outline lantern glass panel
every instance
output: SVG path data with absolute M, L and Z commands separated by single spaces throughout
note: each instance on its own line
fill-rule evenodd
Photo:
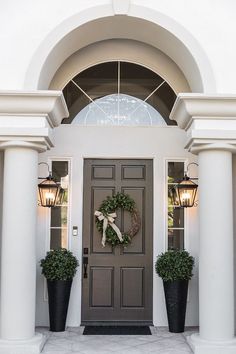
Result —
M 184 180 L 179 184 L 177 186 L 177 191 L 179 202 L 182 207 L 190 207 L 194 206 L 195 199 L 198 185 L 196 184 L 190 180 Z
M 67 204 L 67 200 L 68 190 L 61 188 L 60 188 L 57 199 L 56 204 L 57 205 L 65 205 Z
M 175 185 L 171 184 L 173 185 L 169 185 L 168 190 L 168 205 L 175 206 L 179 206 L 179 201 L 177 193 L 175 186 Z

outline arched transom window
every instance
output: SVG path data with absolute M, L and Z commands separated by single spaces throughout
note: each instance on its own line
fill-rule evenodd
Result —
M 176 125 L 176 122 L 169 119 L 169 115 L 175 101 L 176 97 L 175 93 L 166 81 L 154 72 L 140 65 L 120 61 L 118 62 L 109 62 L 96 65 L 89 68 L 80 73 L 71 80 L 66 86 L 63 91 L 70 114 L 69 119 L 64 119 L 62 124 L 91 125 L 107 125 L 122 126 L 126 125 L 147 126 L 154 125 L 159 126 Z

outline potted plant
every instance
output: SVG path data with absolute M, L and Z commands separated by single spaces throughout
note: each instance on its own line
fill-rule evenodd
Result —
M 192 276 L 192 272 L 194 264 L 194 259 L 187 251 L 183 250 L 170 250 L 166 252 L 159 255 L 155 264 L 156 273 L 163 279 L 164 290 L 165 294 L 165 298 L 167 310 L 167 314 L 169 327 L 169 331 L 176 333 L 184 332 L 187 299 L 188 287 L 188 283 Z
M 47 280 L 49 310 L 50 330 L 56 332 L 64 331 L 65 329 L 66 319 L 68 307 L 71 288 L 73 278 L 76 272 L 76 268 L 78 267 L 78 262 L 75 256 L 68 250 L 64 248 L 48 251 L 45 258 L 40 261 L 40 265 L 42 268 L 42 273 Z

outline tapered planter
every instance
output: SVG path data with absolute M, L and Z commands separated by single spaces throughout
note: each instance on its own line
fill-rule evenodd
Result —
M 179 333 L 184 332 L 185 322 L 186 306 L 187 302 L 188 286 L 188 280 L 176 280 L 174 281 L 163 281 L 165 296 L 167 312 L 168 321 L 169 327 L 169 331 L 175 333 Z
M 66 320 L 69 301 L 70 295 L 71 290 L 72 280 L 47 280 L 48 294 L 49 309 L 50 331 L 57 332 L 65 331 Z

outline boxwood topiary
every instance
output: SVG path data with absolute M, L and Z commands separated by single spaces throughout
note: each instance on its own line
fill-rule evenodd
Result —
M 187 251 L 183 250 L 170 250 L 166 252 L 159 255 L 155 264 L 156 273 L 165 281 L 186 280 L 190 280 L 192 276 L 192 272 L 194 264 L 194 259 Z
M 47 279 L 52 281 L 57 280 L 71 280 L 74 276 L 76 272 L 76 268 L 77 268 L 79 264 L 77 259 L 72 253 L 72 252 L 64 248 L 60 248 L 53 250 L 49 251 L 44 259 L 41 259 L 40 264 L 42 268 L 42 273 L 45 277 Z

